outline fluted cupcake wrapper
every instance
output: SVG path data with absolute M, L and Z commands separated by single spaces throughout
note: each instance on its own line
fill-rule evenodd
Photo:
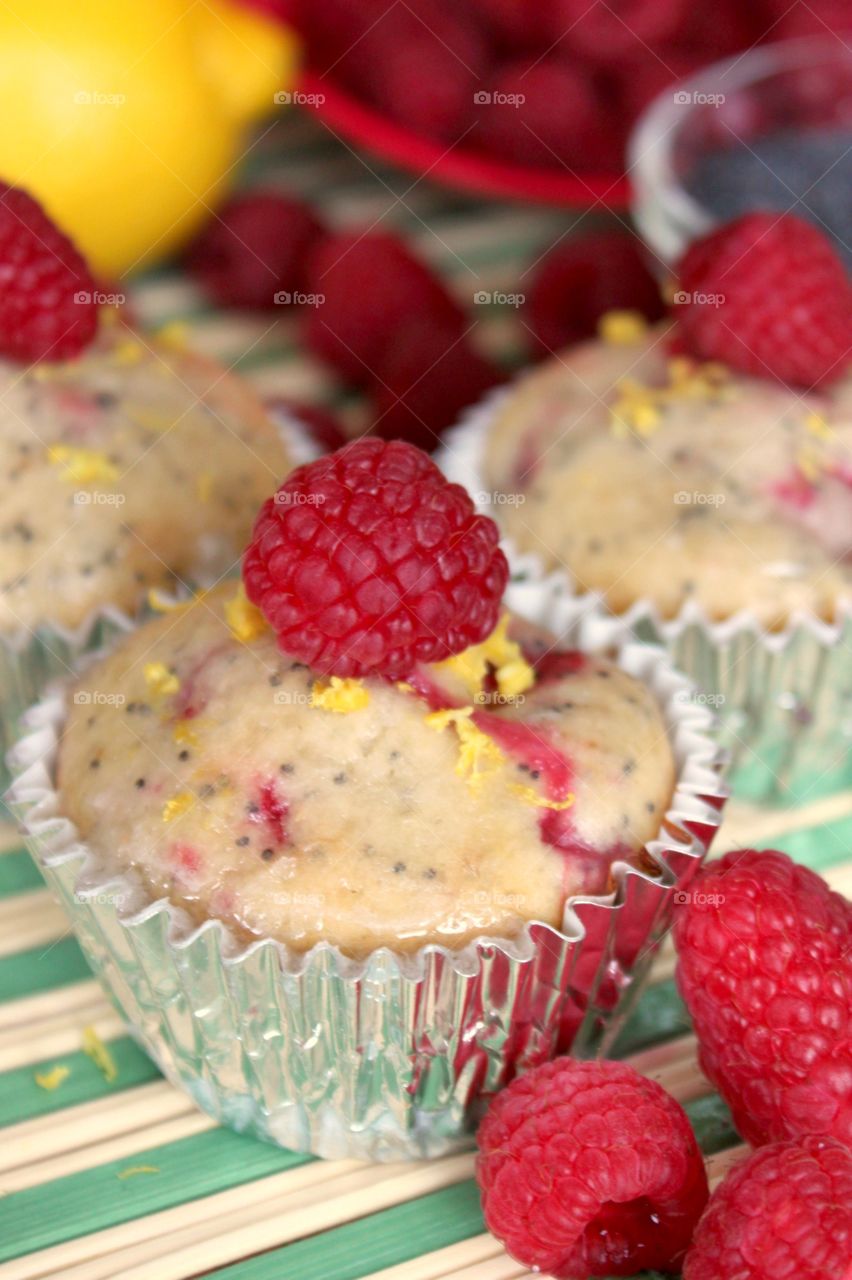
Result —
M 665 646 L 676 666 L 693 679 L 718 718 L 718 736 L 729 757 L 731 788 L 736 797 L 767 804 L 805 803 L 852 785 L 852 602 L 842 607 L 834 624 L 803 611 L 795 613 L 781 631 L 768 631 L 747 609 L 722 622 L 711 620 L 696 602 L 688 602 L 675 618 L 664 620 L 651 600 L 640 600 L 619 616 L 639 639 Z M 499 502 L 494 503 L 483 478 L 483 463 L 490 427 L 507 389 L 501 389 L 470 410 L 458 427 L 450 431 L 436 460 L 448 477 L 468 489 L 481 512 L 500 520 Z M 606 608 L 603 599 L 595 593 L 580 594 L 567 571 L 549 571 L 535 553 L 521 551 L 509 537 L 502 540 L 514 581 L 535 582 L 553 597 L 566 596 L 586 602 L 588 608 Z
M 63 692 L 57 692 L 26 714 L 23 735 L 9 756 L 14 778 L 10 799 L 31 851 L 63 903 L 87 955 L 135 1034 L 166 1075 L 219 1121 L 284 1146 L 325 1156 L 385 1160 L 438 1156 L 466 1144 L 489 1097 L 520 1071 L 565 1050 L 589 1056 L 610 1043 L 668 925 L 675 896 L 688 884 L 718 826 L 724 796 L 717 748 L 709 736 L 710 715 L 659 649 L 630 643 L 626 628 L 527 585 L 518 587 L 525 600 L 508 599 L 509 607 L 523 606 L 577 647 L 607 648 L 625 669 L 650 685 L 663 711 L 676 760 L 677 785 L 658 838 L 645 847 L 639 867 L 620 862 L 613 866 L 614 893 L 570 899 L 561 929 L 532 922 L 513 940 L 482 937 L 458 952 L 431 944 L 408 956 L 383 948 L 356 962 L 326 943 L 301 954 L 269 939 L 241 945 L 220 921 L 195 925 L 167 900 L 151 901 L 134 875 L 110 873 L 63 816 L 55 785 L 56 756 L 64 718 Z
M 135 623 L 126 612 L 106 604 L 94 612 L 76 627 L 71 628 L 47 621 L 35 628 L 0 634 L 0 796 L 6 789 L 10 780 L 5 765 L 6 753 L 16 738 L 19 719 L 54 679 L 70 677 L 86 656 L 104 649 L 115 637 L 131 628 Z M 300 425 L 291 415 L 277 411 L 272 417 L 295 464 L 299 465 L 317 456 L 317 450 Z M 207 585 L 202 574 L 198 574 L 198 586 Z M 148 611 L 142 607 L 140 617 Z

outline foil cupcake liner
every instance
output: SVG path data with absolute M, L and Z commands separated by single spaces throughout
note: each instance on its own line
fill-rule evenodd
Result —
M 269 938 L 241 946 L 220 921 L 196 925 L 167 900 L 151 901 L 135 877 L 108 871 L 63 815 L 55 784 L 56 753 L 64 717 L 64 692 L 55 692 L 25 716 L 24 734 L 9 755 L 15 778 L 9 798 L 28 846 L 65 908 L 91 963 L 137 1039 L 171 1080 L 221 1123 L 292 1149 L 332 1158 L 351 1157 L 380 1161 L 439 1156 L 466 1145 L 488 1098 L 518 1072 L 563 1051 L 586 1056 L 606 1050 L 666 931 L 676 896 L 688 884 L 717 829 L 724 797 L 718 749 L 709 735 L 711 716 L 661 650 L 634 643 L 624 627 L 522 583 L 509 607 L 523 606 L 576 647 L 606 648 L 624 668 L 649 684 L 663 711 L 677 763 L 677 785 L 657 839 L 645 846 L 640 865 L 614 864 L 614 891 L 607 896 L 571 898 L 560 930 L 534 921 L 512 940 L 482 937 L 459 951 L 431 944 L 408 956 L 381 947 L 362 960 L 349 959 L 327 943 L 299 955 Z
M 36 701 L 52 680 L 72 676 L 87 655 L 104 649 L 118 635 L 132 628 L 134 621 L 126 612 L 107 604 L 93 612 L 76 627 L 70 628 L 47 621 L 34 628 L 0 635 L 0 796 L 7 789 L 10 779 L 5 767 L 6 755 L 17 734 L 18 722 L 23 712 Z M 277 410 L 271 416 L 295 464 L 299 465 L 316 457 L 318 452 L 294 417 Z M 200 574 L 198 586 L 208 585 Z M 145 616 L 147 610 L 142 606 L 138 616 Z M 0 818 L 4 817 L 0 801 Z
M 784 629 L 769 632 L 747 609 L 721 622 L 709 618 L 695 602 L 688 602 L 676 617 L 664 620 L 651 600 L 640 600 L 619 616 L 639 639 L 664 646 L 676 666 L 694 680 L 708 706 L 717 714 L 719 740 L 729 757 L 731 788 L 737 798 L 770 805 L 801 804 L 852 786 L 852 601 L 842 605 L 833 624 L 804 611 L 793 614 Z M 474 406 L 449 434 L 436 460 L 448 478 L 467 487 L 481 512 L 499 518 L 499 505 L 492 501 L 482 474 L 489 427 L 510 389 L 502 388 Z M 521 551 L 509 537 L 502 540 L 514 581 L 537 581 L 553 598 L 565 595 L 606 611 L 605 601 L 596 593 L 580 594 L 567 571 L 548 570 L 535 553 Z

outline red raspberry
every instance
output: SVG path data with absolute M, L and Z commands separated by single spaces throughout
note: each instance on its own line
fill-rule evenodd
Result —
M 852 12 L 847 0 L 810 0 L 806 3 L 789 4 L 782 0 L 771 0 L 769 7 L 770 20 L 775 19 L 775 24 L 772 28 L 772 40 L 818 36 L 824 39 L 830 35 L 842 43 L 842 33 L 852 31 Z
M 247 595 L 261 609 L 278 636 L 280 647 L 321 673 L 349 677 L 377 674 L 397 679 L 406 677 L 417 663 L 441 660 L 485 638 L 495 625 L 509 570 L 492 519 L 475 515 L 472 502 L 461 486 L 448 483 L 426 455 L 406 443 L 364 439 L 291 473 L 275 495 L 262 507 L 242 568 Z
M 386 349 L 392 344 L 400 327 L 410 316 L 418 316 L 459 335 L 466 328 L 463 312 L 434 274 L 410 253 L 403 241 L 393 234 L 344 232 L 325 238 L 314 251 L 309 262 L 310 290 L 323 296 L 324 303 L 312 309 L 307 321 L 306 340 L 310 348 L 356 385 L 374 381 Z
M 305 292 L 307 283 L 305 264 L 306 255 L 324 231 L 320 222 L 303 202 L 274 191 L 256 191 L 230 199 L 196 239 L 187 259 L 187 266 L 213 301 L 224 306 L 267 308 L 283 301 L 278 295 Z
M 645 1268 L 673 1269 L 684 1254 L 708 1196 L 706 1173 L 690 1123 L 681 1106 L 658 1085 L 621 1062 L 559 1059 L 530 1070 L 497 1096 L 478 1131 L 477 1173 L 487 1225 L 521 1264 L 569 1280 L 595 1276 L 631 1276 Z
M 467 339 L 423 321 L 412 319 L 401 329 L 393 346 L 385 355 L 376 389 L 374 433 L 386 439 L 403 439 L 429 452 L 439 444 L 442 432 L 457 421 L 462 410 L 475 402 L 501 379 L 501 372 L 471 346 Z
M 341 58 L 331 74 L 341 76 L 356 91 L 404 126 L 425 136 L 453 142 L 458 141 L 473 110 L 474 97 L 486 66 L 487 52 L 483 34 L 464 16 L 440 5 L 418 0 L 417 6 L 390 5 L 379 19 L 365 23 L 364 33 Z
M 730 1104 L 737 1130 L 752 1145 L 810 1134 L 829 1135 L 852 1146 L 852 904 L 832 892 L 820 877 L 776 851 L 734 851 L 703 869 L 692 882 L 689 901 L 676 909 L 675 940 L 678 951 L 678 984 L 698 1032 L 702 1068 Z
M 605 312 L 615 309 L 635 309 L 651 320 L 659 319 L 665 311 L 660 290 L 648 269 L 636 241 L 630 236 L 615 232 L 596 232 L 561 243 L 543 259 L 531 276 L 524 319 L 533 336 L 536 354 L 546 355 L 593 336 L 600 318 Z
M 812 224 L 791 214 L 758 212 L 735 219 L 693 243 L 679 262 L 676 315 L 685 342 L 699 358 L 722 361 L 755 376 L 768 376 L 807 388 L 841 376 L 849 361 L 852 320 L 852 289 L 842 261 L 827 238 Z
M 683 1280 L 829 1280 L 852 1280 L 852 1153 L 835 1142 L 812 1138 L 766 1146 L 738 1163 L 715 1191 L 697 1229 L 685 1263 Z
M 528 0 L 473 0 L 472 6 L 476 19 L 484 28 L 492 44 L 502 53 L 508 56 L 516 56 L 519 51 L 542 52 L 552 44 L 547 16 L 549 0 L 541 0 L 535 5 L 531 5 Z
M 96 285 L 83 258 L 72 243 L 53 223 L 36 200 L 23 190 L 0 183 L 0 353 L 27 363 L 44 359 L 56 361 L 77 356 L 94 338 L 97 328 Z
M 482 88 L 490 97 L 478 103 L 476 137 L 480 145 L 502 159 L 525 166 L 551 168 L 558 166 L 618 170 L 622 155 L 613 140 L 612 124 L 592 78 L 584 68 L 557 57 L 515 61 L 497 68 L 493 76 L 483 78 Z
M 552 40 L 564 39 L 566 44 L 591 62 L 617 64 L 626 59 L 639 60 L 650 57 L 649 46 L 658 45 L 674 34 L 681 22 L 686 8 L 686 0 L 590 0 L 552 0 Z

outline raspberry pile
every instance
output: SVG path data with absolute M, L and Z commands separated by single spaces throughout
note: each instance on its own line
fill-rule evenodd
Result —
M 808 1139 L 765 1146 L 735 1166 L 715 1192 L 698 1227 L 684 1266 L 683 1280 L 823 1280 L 852 1280 L 852 1153 L 832 1140 Z
M 0 353 L 26 363 L 42 360 L 62 360 L 78 356 L 96 336 L 98 312 L 95 283 L 84 260 L 72 243 L 53 223 L 37 201 L 24 190 L 0 183 Z
M 753 1145 L 809 1134 L 831 1136 L 852 1147 L 852 904 L 830 890 L 819 876 L 777 851 L 731 853 L 703 868 L 690 887 L 690 901 L 678 907 L 674 934 L 678 955 L 677 981 L 699 1037 L 701 1067 L 729 1103 L 739 1133 Z
M 448 483 L 425 453 L 404 442 L 364 439 L 293 472 L 261 510 L 242 566 L 247 597 L 264 612 L 283 650 L 325 675 L 360 677 L 372 674 L 404 679 L 418 663 L 441 660 L 483 640 L 494 629 L 509 572 L 493 520 L 475 514 L 471 500 L 460 486 Z
M 517 1079 L 496 1097 L 479 1129 L 477 1171 L 487 1225 L 521 1264 L 569 1280 L 593 1276 L 630 1276 L 646 1268 L 674 1269 L 683 1257 L 709 1194 L 703 1160 L 683 1108 L 658 1085 L 622 1063 L 575 1061 L 564 1057 L 538 1067 Z
M 703 360 L 717 360 L 758 377 L 769 377 L 808 389 L 840 377 L 848 366 L 852 347 L 852 286 L 843 262 L 827 237 L 816 227 L 795 215 L 755 212 L 733 220 L 691 244 L 677 266 L 678 286 L 674 310 L 682 337 L 690 351 Z
M 382 0 L 294 0 L 293 19 L 305 40 L 310 68 L 410 132 L 476 155 L 533 168 L 617 173 L 622 169 L 625 141 L 636 116 L 660 90 L 711 61 L 745 49 L 767 37 L 778 38 L 774 26 L 784 6 L 769 18 L 758 4 L 744 5 L 735 0 L 717 0 L 712 7 L 683 0 L 470 0 L 422 0 L 416 5 L 388 5 Z M 842 0 L 814 0 L 810 6 L 792 6 L 818 15 L 838 9 Z M 647 70 L 654 65 L 669 73 L 664 78 Z

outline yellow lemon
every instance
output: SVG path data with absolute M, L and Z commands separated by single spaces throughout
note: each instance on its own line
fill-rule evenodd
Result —
M 77 244 L 99 276 L 113 280 L 172 251 L 187 239 L 215 204 L 247 144 L 245 126 L 254 117 L 274 108 L 275 94 L 293 80 L 297 45 L 293 34 L 260 14 L 228 0 L 66 0 L 4 0 L 0 13 L 0 179 L 27 188 Z

